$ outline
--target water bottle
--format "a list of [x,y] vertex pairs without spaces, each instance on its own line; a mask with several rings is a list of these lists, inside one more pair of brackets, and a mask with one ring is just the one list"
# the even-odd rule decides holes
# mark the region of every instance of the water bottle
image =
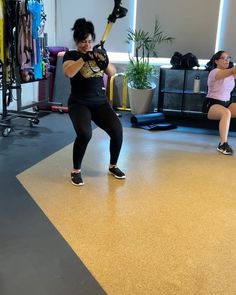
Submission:
[[197,77],[196,75],[194,79],[193,92],[195,93],[199,93],[200,91],[200,77],[198,74]]

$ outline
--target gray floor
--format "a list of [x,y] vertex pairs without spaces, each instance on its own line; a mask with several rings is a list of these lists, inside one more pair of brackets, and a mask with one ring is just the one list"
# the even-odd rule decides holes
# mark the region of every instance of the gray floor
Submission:
[[75,254],[16,179],[16,175],[73,141],[74,133],[69,121],[67,114],[59,114],[53,113],[40,119],[39,125],[30,128],[26,119],[16,119],[13,123],[12,132],[6,137],[0,137],[0,189],[1,189],[0,200],[0,295],[36,295],[101,294],[105,293],[80,260]]

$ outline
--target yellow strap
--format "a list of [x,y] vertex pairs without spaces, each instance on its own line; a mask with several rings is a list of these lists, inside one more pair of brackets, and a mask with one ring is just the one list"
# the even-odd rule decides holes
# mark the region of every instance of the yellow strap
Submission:
[[108,34],[109,34],[113,24],[112,22],[108,22],[107,26],[106,27],[106,28],[101,40],[101,43],[104,43],[106,40],[108,36]]
[[2,0],[0,0],[0,59],[3,64],[5,62],[4,49],[4,15],[3,4]]

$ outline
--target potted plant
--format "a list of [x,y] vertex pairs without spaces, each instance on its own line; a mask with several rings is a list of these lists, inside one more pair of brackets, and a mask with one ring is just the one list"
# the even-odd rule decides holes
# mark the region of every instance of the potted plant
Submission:
[[131,111],[134,114],[149,113],[151,105],[156,86],[152,81],[151,77],[156,73],[156,67],[150,64],[149,59],[150,55],[154,57],[158,56],[157,46],[164,42],[171,42],[175,39],[169,36],[162,31],[159,21],[156,16],[155,20],[154,31],[152,35],[148,32],[146,32],[142,29],[136,30],[129,29],[126,41],[129,44],[133,43],[134,47],[134,56],[129,55],[129,62],[126,69],[125,73],[127,78],[128,86],[128,92]]

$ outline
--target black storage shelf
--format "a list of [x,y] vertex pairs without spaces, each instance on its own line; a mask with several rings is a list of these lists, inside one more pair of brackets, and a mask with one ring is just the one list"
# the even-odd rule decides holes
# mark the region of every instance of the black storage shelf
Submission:
[[[194,69],[188,70],[180,69],[180,70],[164,67],[160,68],[159,84],[158,111],[170,116],[196,118],[206,118],[206,114],[202,112],[202,108],[205,97],[207,93],[207,84],[208,72],[204,69]],[[193,91],[193,87],[195,75],[200,77],[200,92],[197,93]],[[232,92],[231,97],[231,101],[236,102],[236,85]]]
[[[165,67],[160,68],[159,90],[158,107],[158,111],[163,112],[167,114],[173,114],[186,116],[187,115],[202,115],[202,107],[204,99],[206,95],[207,89],[207,82],[208,72],[204,69],[179,70]],[[194,92],[193,89],[194,79],[197,75],[200,77],[200,92]]]
[[206,96],[206,91],[195,92],[192,90],[184,90],[184,94],[190,94],[197,95],[201,95]]

